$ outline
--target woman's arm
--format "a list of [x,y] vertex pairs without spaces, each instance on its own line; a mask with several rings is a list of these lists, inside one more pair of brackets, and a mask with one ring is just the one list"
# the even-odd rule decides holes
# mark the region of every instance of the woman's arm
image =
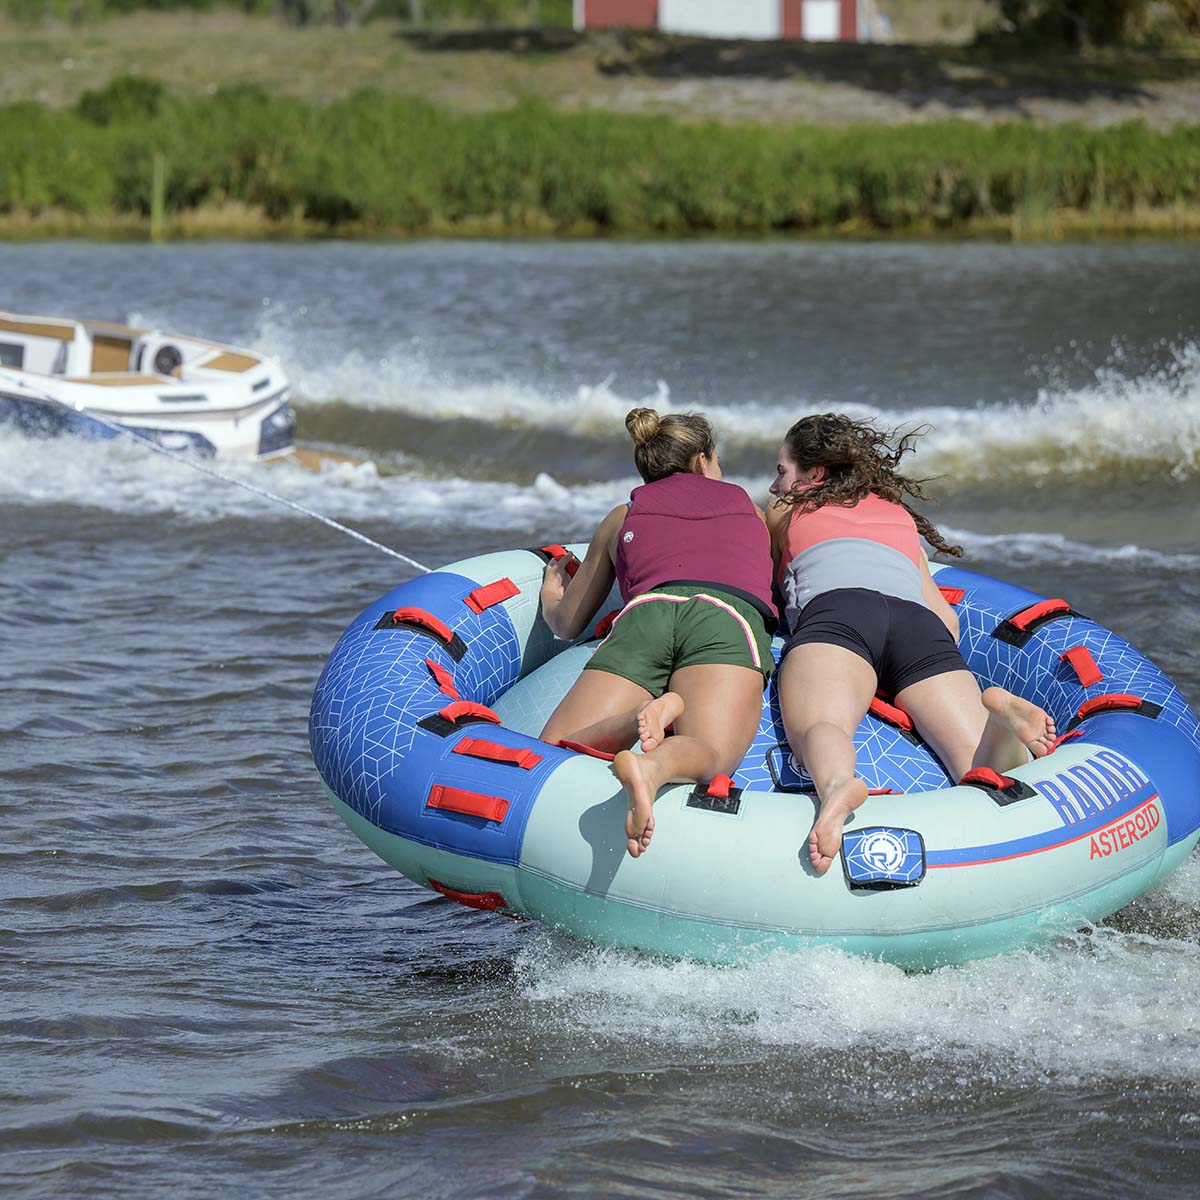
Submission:
[[777,571],[781,559],[786,538],[786,530],[793,511],[792,506],[783,504],[775,500],[770,500],[765,511],[765,520],[771,539],[771,548],[774,565]]
[[945,623],[957,645],[960,630],[958,616],[942,594],[930,571],[926,555],[922,551],[920,568],[922,579],[922,593],[927,606]]
[[541,592],[542,614],[553,633],[559,638],[572,639],[580,634],[596,614],[611,590],[615,578],[614,553],[618,536],[628,510],[627,504],[615,508],[605,517],[594,534],[584,559],[573,578],[568,576],[566,568],[570,558],[562,558],[547,565]]

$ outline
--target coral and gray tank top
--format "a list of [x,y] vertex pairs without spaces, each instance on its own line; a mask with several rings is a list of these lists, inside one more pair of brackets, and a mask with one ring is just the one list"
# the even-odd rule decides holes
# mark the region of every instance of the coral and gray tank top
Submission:
[[786,530],[778,577],[789,627],[809,601],[824,592],[845,588],[866,588],[923,605],[920,537],[913,518],[904,507],[871,493],[852,506],[829,504],[809,513],[794,509]]
[[633,489],[629,509],[618,538],[615,568],[622,599],[627,603],[637,595],[667,583],[706,584],[719,587],[748,601],[762,613],[769,629],[776,627],[777,613],[772,600],[772,565],[769,534],[758,510],[742,487],[691,473],[678,473]]

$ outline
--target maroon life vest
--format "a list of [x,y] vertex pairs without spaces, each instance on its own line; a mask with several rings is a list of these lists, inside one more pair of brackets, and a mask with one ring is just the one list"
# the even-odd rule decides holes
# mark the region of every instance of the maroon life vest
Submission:
[[761,516],[745,490],[739,486],[684,471],[633,489],[630,507],[618,537],[615,570],[623,601],[627,603],[634,597],[663,584],[676,583],[711,585],[732,593],[755,605],[772,630],[778,618],[772,599],[772,563],[769,534]]

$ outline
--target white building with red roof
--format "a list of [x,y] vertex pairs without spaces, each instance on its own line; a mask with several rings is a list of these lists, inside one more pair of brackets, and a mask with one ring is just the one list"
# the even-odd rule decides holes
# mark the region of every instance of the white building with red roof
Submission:
[[872,0],[574,0],[575,26],[578,30],[608,28],[654,29],[672,33],[722,38],[795,39],[811,41],[864,41],[869,40]]

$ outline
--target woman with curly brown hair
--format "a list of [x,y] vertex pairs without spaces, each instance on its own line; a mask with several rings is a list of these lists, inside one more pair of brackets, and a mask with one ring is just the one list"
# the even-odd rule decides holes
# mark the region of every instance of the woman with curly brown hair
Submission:
[[838,413],[805,417],[789,429],[778,457],[768,520],[790,638],[784,648],[778,687],[784,724],[791,749],[813,778],[821,808],[809,838],[809,855],[818,874],[827,870],[839,850],[845,819],[867,798],[867,785],[857,776],[853,736],[880,687],[892,694],[955,781],[977,765],[1003,772],[1049,751],[1056,731],[1047,712],[999,687],[982,692],[957,648],[958,619],[933,580],[920,538],[945,555],[961,555],[906,498],[924,498],[920,484],[896,470],[918,436],[889,434]]
[[[557,637],[575,638],[589,625],[617,580],[624,605],[605,638],[540,734],[548,742],[571,741],[615,753],[614,770],[627,796],[627,851],[636,858],[647,849],[654,828],[653,803],[659,788],[672,781],[699,781],[736,771],[759,726],[763,689],[774,668],[770,634],[777,622],[772,596],[770,539],[762,513],[742,487],[724,482],[710,423],[698,413],[660,414],[641,407],[628,413],[625,424],[635,445],[634,462],[645,483],[606,516],[594,534],[584,559],[572,579],[563,558],[547,567],[541,595],[543,616]],[[628,749],[640,739],[641,755]]]

